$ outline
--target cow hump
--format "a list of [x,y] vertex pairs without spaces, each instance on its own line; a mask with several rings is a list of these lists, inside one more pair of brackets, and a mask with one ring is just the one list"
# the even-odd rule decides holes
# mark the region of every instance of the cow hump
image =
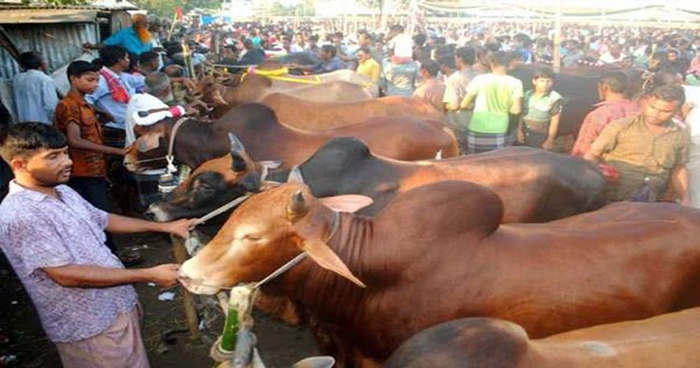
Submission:
[[355,166],[359,163],[371,157],[370,150],[364,142],[356,138],[350,137],[334,138],[321,147],[305,162],[301,166],[302,172],[304,176],[312,176],[318,173],[323,173],[324,176],[335,175],[340,175],[347,172],[347,170]]
[[502,201],[495,192],[478,184],[462,181],[442,181],[413,189],[394,198],[380,214],[376,220],[396,224],[401,224],[402,228],[425,235],[427,231],[434,231],[436,237],[445,239],[449,238],[449,234],[456,234],[461,238],[465,235],[471,235],[481,238],[489,235],[495,231],[502,221],[504,209]]
[[[521,327],[510,322],[486,318],[467,318],[446,322],[429,328],[418,333],[403,343],[392,355],[385,364],[385,368],[442,367],[459,367],[463,368],[482,367],[516,367],[526,354],[528,347],[527,336]],[[495,345],[499,349],[492,349]]]
[[235,108],[228,114],[221,118],[222,120],[226,119],[228,121],[239,127],[259,130],[263,130],[270,127],[278,124],[277,118],[273,110],[269,107],[260,103],[245,103]]

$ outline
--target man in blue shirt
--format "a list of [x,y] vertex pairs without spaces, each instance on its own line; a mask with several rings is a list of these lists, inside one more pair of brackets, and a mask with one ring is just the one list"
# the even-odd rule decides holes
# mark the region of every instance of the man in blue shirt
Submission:
[[17,116],[19,122],[33,121],[51,125],[56,106],[58,102],[55,83],[45,72],[48,66],[46,59],[39,52],[33,51],[31,52],[26,52],[20,55],[20,62],[26,70],[16,75],[13,80],[13,91]]
[[106,126],[124,131],[124,124],[127,104],[133,95],[144,90],[145,85],[143,76],[124,73],[128,68],[130,62],[129,55],[124,47],[118,46],[104,46],[100,51],[100,57],[104,65],[100,72],[100,79],[97,89],[91,94],[86,96],[86,101],[103,112],[109,113],[113,119]]
[[132,16],[132,27],[123,29],[114,34],[103,42],[104,45],[113,46],[121,46],[126,48],[128,52],[137,56],[144,52],[152,50],[152,36],[148,29],[149,24],[147,17],[143,14],[136,14]]
[[331,72],[342,69],[345,69],[346,65],[336,56],[337,51],[335,46],[331,45],[325,45],[321,47],[319,54],[320,63],[313,65],[303,66],[292,64],[287,67],[290,69],[296,69],[313,74],[322,74]]

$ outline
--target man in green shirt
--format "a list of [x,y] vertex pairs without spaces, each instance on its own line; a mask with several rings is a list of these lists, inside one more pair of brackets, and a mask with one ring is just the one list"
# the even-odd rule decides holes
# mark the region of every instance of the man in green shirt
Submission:
[[522,81],[507,74],[507,69],[510,59],[506,52],[496,52],[489,57],[490,73],[476,76],[469,84],[467,88],[467,94],[460,104],[461,108],[474,109],[468,129],[467,153],[481,153],[504,147],[506,144],[509,125],[509,115],[519,115],[522,109],[523,90]]

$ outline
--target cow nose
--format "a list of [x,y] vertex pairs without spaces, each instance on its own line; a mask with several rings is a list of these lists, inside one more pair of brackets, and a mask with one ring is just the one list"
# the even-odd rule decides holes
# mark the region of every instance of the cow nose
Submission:
[[154,205],[152,204],[145,210],[144,215],[144,216],[147,220],[154,221],[156,220],[156,215],[153,208]]
[[151,203],[144,213],[147,218],[153,221],[160,222],[168,222],[172,220],[171,216],[169,215],[167,211],[163,209],[159,203],[161,202]]
[[191,281],[192,279],[183,272],[181,268],[179,271],[178,269],[178,279],[187,281]]
[[125,156],[123,163],[124,166],[128,171],[133,172],[137,172],[137,168],[135,164],[133,163],[129,157],[130,156]]

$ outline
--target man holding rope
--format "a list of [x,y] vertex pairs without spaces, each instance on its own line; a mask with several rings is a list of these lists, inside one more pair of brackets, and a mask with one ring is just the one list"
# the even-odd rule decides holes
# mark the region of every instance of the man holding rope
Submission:
[[175,285],[179,267],[176,263],[140,269],[126,269],[105,245],[104,230],[119,233],[158,231],[185,237],[192,220],[183,220],[167,223],[157,223],[114,215],[95,208],[65,184],[71,176],[72,162],[68,155],[68,142],[65,136],[53,127],[37,123],[27,123],[13,126],[0,137],[0,156],[9,163],[16,178],[10,184],[10,192],[0,206],[0,246],[32,299],[47,335],[55,343],[64,366],[73,368],[128,367],[142,368],[149,366],[140,331],[140,311],[135,290],[129,284],[140,282],[153,282],[162,288]]

